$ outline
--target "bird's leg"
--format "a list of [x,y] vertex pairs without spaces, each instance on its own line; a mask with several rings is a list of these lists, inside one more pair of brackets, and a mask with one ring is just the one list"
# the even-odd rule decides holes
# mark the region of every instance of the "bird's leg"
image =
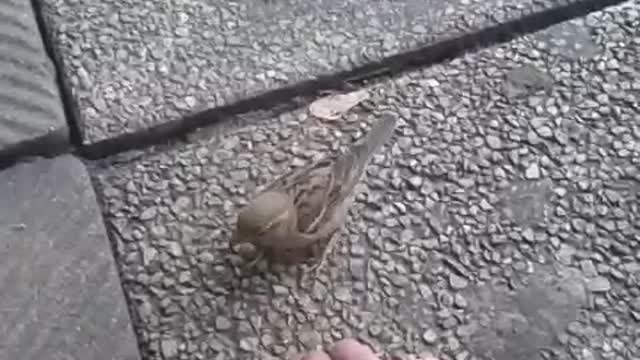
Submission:
[[309,268],[306,272],[314,271],[316,275],[317,275],[321,267],[326,263],[328,255],[332,252],[338,237],[334,232],[329,238],[326,245],[324,246],[319,255],[320,256],[316,255],[316,263]]

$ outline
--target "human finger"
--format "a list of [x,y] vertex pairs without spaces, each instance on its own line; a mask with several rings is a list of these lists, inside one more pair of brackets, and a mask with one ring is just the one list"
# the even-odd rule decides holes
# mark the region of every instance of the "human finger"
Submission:
[[368,346],[366,346],[354,339],[344,339],[335,343],[328,352],[330,356],[331,360],[379,360],[379,359]]

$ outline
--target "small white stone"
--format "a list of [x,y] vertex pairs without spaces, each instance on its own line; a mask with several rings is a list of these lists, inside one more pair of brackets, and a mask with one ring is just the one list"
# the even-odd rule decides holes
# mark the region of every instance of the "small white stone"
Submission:
[[525,172],[525,178],[530,180],[539,179],[541,175],[541,172],[539,167],[537,163],[532,163],[532,164],[528,166]]

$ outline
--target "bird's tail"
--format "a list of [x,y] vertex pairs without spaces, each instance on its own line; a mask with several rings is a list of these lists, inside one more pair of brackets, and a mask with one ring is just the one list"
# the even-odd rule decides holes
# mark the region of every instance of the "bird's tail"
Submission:
[[382,114],[382,119],[375,123],[365,139],[352,145],[348,152],[339,157],[335,163],[334,173],[338,179],[342,180],[342,183],[348,187],[354,186],[373,156],[392,136],[396,126],[397,118],[395,114],[386,112]]
[[397,117],[394,113],[386,112],[382,114],[382,119],[375,123],[367,136],[366,136],[365,140],[352,146],[351,151],[357,159],[366,159],[365,163],[368,163],[372,155],[381,147],[386,143],[393,134],[397,123]]

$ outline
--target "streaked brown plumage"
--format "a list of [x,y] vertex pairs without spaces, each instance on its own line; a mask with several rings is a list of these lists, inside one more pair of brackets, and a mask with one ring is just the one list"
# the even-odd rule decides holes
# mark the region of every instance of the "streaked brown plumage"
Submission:
[[328,242],[322,251],[322,259],[317,265],[322,264],[334,234],[344,222],[349,208],[356,194],[354,189],[365,174],[365,169],[374,153],[392,136],[396,123],[396,118],[391,114],[386,114],[381,121],[375,124],[364,140],[353,145],[345,152],[332,157],[327,157],[306,167],[282,176],[265,187],[249,204],[239,211],[235,234],[232,244],[237,251],[246,256],[255,255],[255,262],[261,258],[265,251],[279,253],[283,256],[297,254],[324,239]]

